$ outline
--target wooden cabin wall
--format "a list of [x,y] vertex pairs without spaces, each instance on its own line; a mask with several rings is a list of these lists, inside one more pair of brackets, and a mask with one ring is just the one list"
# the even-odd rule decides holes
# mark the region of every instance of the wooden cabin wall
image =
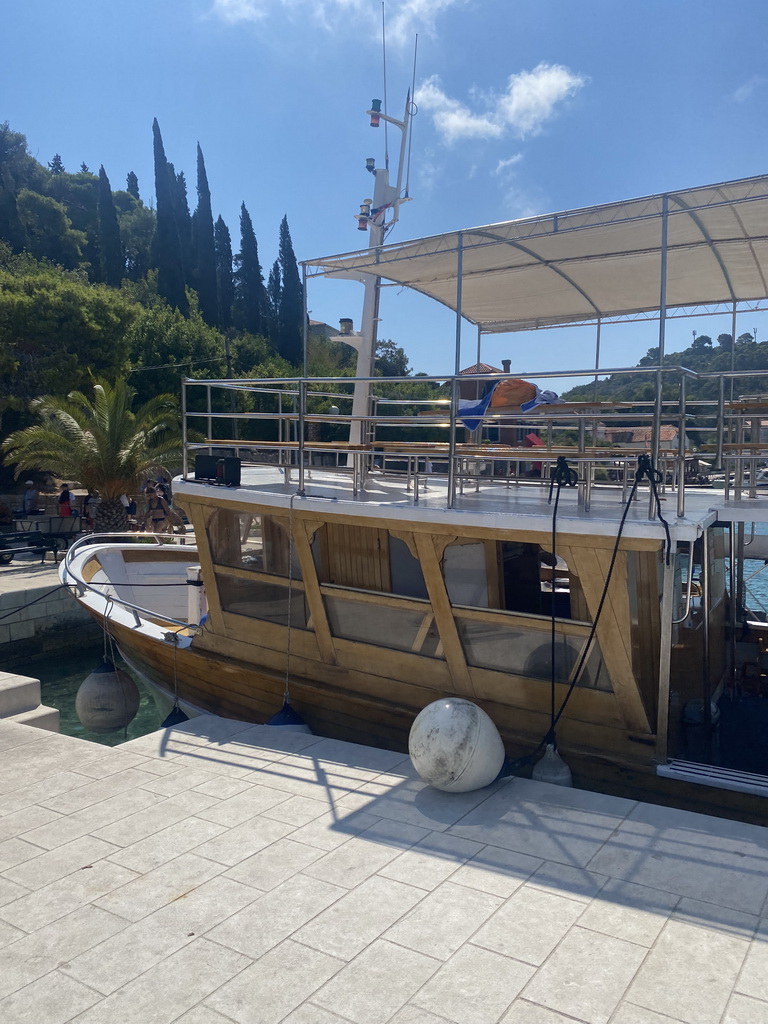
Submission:
[[[321,582],[334,583],[338,585],[385,592],[390,590],[389,551],[388,530],[331,522],[327,522],[320,531],[323,538],[321,560]],[[375,543],[371,544],[371,528],[375,534]]]
[[[303,536],[300,555],[305,583],[294,582],[313,598],[308,602],[312,628],[290,630],[290,653],[287,627],[222,611],[216,592],[209,595],[214,632],[195,639],[194,647],[230,657],[243,645],[242,661],[279,675],[287,672],[304,686],[322,685],[337,688],[340,694],[367,693],[370,701],[392,698],[399,687],[403,704],[412,716],[437,695],[453,693],[475,699],[493,710],[506,735],[528,743],[546,733],[550,685],[544,680],[469,666],[456,630],[455,616],[461,613],[439,597],[446,587],[438,565],[445,546],[455,541],[485,544],[489,603],[492,607],[500,590],[497,555],[498,530],[474,527],[458,539],[456,526],[410,523],[407,535],[397,521],[353,517],[322,523],[294,511],[292,527],[294,538]],[[632,656],[631,621],[627,596],[627,555],[643,554],[641,577],[651,579],[660,544],[656,541],[632,539],[624,541],[598,639],[616,693],[576,688],[558,734],[596,751],[609,750],[635,763],[650,755],[631,738],[650,735],[653,718],[639,682],[650,669],[653,654],[646,654],[644,670],[637,669]],[[420,556],[421,568],[430,590],[430,604],[409,602],[424,612],[423,624],[438,631],[442,641],[433,657],[332,636],[324,613],[322,580],[363,591],[356,598],[408,606],[408,599],[390,594],[389,529]],[[585,623],[595,611],[611,554],[611,539],[562,534],[560,551],[572,577],[572,613],[580,622],[560,621],[559,628],[589,633]],[[191,499],[188,504],[200,543],[200,559],[212,572],[241,577],[265,575],[212,563],[202,529],[214,511]],[[245,505],[242,511],[288,525],[274,530],[273,542],[284,544],[292,523],[287,516],[274,517],[274,510]],[[548,536],[517,530],[512,537],[525,543],[548,543]],[[510,613],[477,610],[471,614],[501,616],[512,624]],[[649,597],[643,627],[650,626],[653,616]],[[565,684],[557,682],[558,704],[566,691]]]
[[646,710],[651,723],[657,722],[661,621],[660,623],[662,551],[656,552],[633,552],[630,559],[630,585],[628,591],[630,597],[631,621],[632,663]]

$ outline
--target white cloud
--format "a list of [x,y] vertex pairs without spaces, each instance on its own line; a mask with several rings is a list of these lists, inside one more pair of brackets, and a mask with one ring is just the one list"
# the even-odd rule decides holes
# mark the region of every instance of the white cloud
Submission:
[[749,99],[754,92],[766,84],[767,79],[760,75],[754,75],[733,92],[732,99],[738,103],[742,103]]
[[550,65],[541,63],[531,72],[525,71],[509,77],[507,92],[501,99],[499,105],[501,115],[520,136],[540,133],[543,123],[553,115],[556,105],[566,98],[573,95],[586,83],[586,79],[561,65]]
[[501,176],[508,172],[511,168],[519,163],[523,158],[522,153],[516,153],[511,157],[504,160],[500,160],[497,165],[494,172],[495,176]]
[[231,23],[236,23],[244,21],[258,21],[265,17],[267,12],[267,0],[214,0],[212,13],[219,16],[225,21]]
[[[212,13],[228,23],[256,22],[276,13],[292,13],[305,20],[311,18],[313,22],[328,31],[336,31],[354,13],[369,34],[378,35],[381,24],[381,7],[370,0],[213,0]],[[412,46],[416,32],[433,33],[437,16],[453,7],[465,4],[468,0],[389,0],[385,10],[387,44]]]
[[466,105],[448,96],[443,90],[437,76],[430,77],[417,90],[416,99],[420,108],[430,111],[437,129],[447,143],[469,138],[496,139],[510,132],[521,138],[541,132],[545,122],[554,116],[558,104],[574,94],[586,84],[587,79],[563,66],[541,63],[531,71],[525,71],[509,76],[505,93],[488,95],[483,101],[487,110],[474,112]]
[[464,104],[447,96],[442,90],[438,76],[431,76],[420,85],[416,91],[416,101],[419,109],[431,112],[436,125],[447,142],[453,142],[459,139],[476,138],[499,138],[503,133],[503,126],[492,115],[475,115]]

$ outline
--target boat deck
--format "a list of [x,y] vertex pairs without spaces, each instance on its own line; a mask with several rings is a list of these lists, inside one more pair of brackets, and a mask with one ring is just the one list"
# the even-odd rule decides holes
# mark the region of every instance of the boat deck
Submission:
[[[173,484],[174,495],[183,503],[184,494],[203,495],[206,499],[222,504],[231,500],[267,504],[278,508],[299,507],[328,514],[330,502],[348,514],[427,522],[448,522],[453,518],[467,525],[510,529],[508,516],[515,515],[515,528],[541,532],[551,531],[553,504],[548,503],[549,483],[538,481],[520,482],[486,476],[466,477],[457,490],[452,509],[448,507],[447,477],[438,474],[420,473],[417,480],[412,476],[374,470],[366,475],[364,485],[356,487],[350,471],[317,468],[306,469],[303,496],[298,495],[299,484],[297,468],[243,465],[240,487],[224,487],[203,481],[177,478]],[[702,528],[716,521],[768,522],[768,489],[757,491],[757,497],[726,498],[724,492],[711,488],[685,487],[684,517],[678,517],[677,489],[669,486],[659,489],[662,512],[677,540],[696,539]],[[623,491],[621,486],[593,484],[587,509],[577,487],[562,487],[559,501],[557,530],[570,533],[616,535],[630,489]],[[664,538],[663,525],[651,514],[649,486],[645,483],[639,487],[624,527],[625,536]]]
[[768,831],[762,827],[514,778],[469,795],[440,794],[421,783],[402,754],[208,716],[113,748],[0,721],[3,770],[0,783],[0,1015],[5,1024],[113,1024],[134,1021],[156,1024],[528,1024],[754,1024],[768,1020]]

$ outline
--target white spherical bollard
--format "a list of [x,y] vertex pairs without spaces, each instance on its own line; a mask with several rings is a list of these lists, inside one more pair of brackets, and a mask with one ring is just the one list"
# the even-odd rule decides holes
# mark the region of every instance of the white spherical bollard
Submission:
[[76,695],[75,709],[78,717],[85,729],[97,733],[105,733],[127,726],[133,719],[138,711],[140,696],[136,683],[126,671],[116,669],[112,662],[105,659],[101,666],[95,670],[83,681]]
[[485,787],[497,778],[504,763],[505,753],[501,738],[492,720],[480,707],[466,700],[458,698],[446,698],[435,702],[424,708],[415,719],[409,735],[409,752],[413,765],[422,779],[436,789],[451,792],[468,792]]

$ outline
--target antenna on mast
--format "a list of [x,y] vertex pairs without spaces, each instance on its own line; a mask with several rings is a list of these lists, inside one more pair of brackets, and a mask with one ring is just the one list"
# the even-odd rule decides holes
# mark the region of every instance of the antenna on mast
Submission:
[[[387,95],[387,72],[386,49],[385,10],[384,0],[382,0],[381,9],[382,7],[382,40],[383,62],[383,84],[384,110],[385,116],[388,112]],[[388,125],[385,119],[385,168],[389,170],[388,135]]]
[[416,63],[418,43],[418,32],[415,36],[412,84],[410,95],[410,104],[408,124],[408,148],[406,164],[406,179],[403,194],[405,198],[409,198],[410,165],[412,147],[413,117],[417,112],[417,107],[415,103],[415,91]]

